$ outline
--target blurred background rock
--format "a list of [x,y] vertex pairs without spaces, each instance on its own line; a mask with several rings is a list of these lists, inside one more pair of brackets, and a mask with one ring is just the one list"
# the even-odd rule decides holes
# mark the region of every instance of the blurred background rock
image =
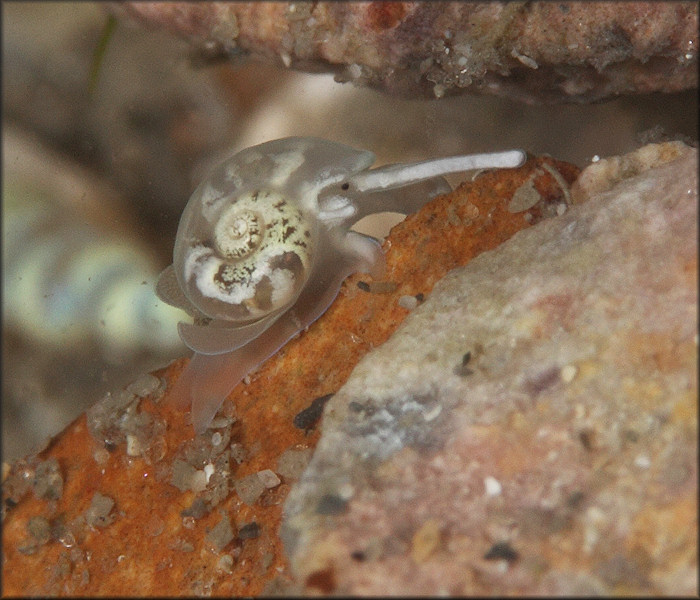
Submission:
[[106,46],[92,91],[90,75],[109,14],[96,3],[2,3],[3,85],[3,309],[2,445],[4,462],[33,451],[108,390],[115,389],[187,352],[173,334],[178,315],[151,296],[153,278],[169,263],[179,217],[193,188],[211,163],[241,148],[288,135],[317,135],[377,153],[378,163],[417,160],[437,156],[520,147],[534,154],[547,154],[583,166],[594,157],[626,153],[646,141],[669,139],[697,140],[697,91],[621,97],[601,104],[530,106],[505,98],[467,95],[428,100],[406,100],[335,82],[332,75],[298,73],[248,59],[205,66],[186,42],[165,33],[144,29],[119,19]]

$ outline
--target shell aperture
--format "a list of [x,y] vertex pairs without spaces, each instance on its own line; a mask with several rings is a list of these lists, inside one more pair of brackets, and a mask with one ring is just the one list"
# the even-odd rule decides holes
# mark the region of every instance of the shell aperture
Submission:
[[315,321],[330,305],[347,275],[360,271],[380,277],[385,259],[377,240],[349,230],[364,215],[388,211],[412,213],[438,194],[452,190],[441,175],[477,168],[518,167],[526,159],[523,151],[456,157],[369,169],[375,158],[372,153],[322,139],[293,137],[267,142],[242,151],[217,166],[194,192],[185,209],[176,236],[173,265],[164,271],[155,289],[162,300],[186,310],[195,318],[194,324],[180,323],[178,330],[183,341],[196,353],[173,388],[173,397],[184,405],[191,402],[194,431],[203,432],[227,395],[247,375],[295,335]]

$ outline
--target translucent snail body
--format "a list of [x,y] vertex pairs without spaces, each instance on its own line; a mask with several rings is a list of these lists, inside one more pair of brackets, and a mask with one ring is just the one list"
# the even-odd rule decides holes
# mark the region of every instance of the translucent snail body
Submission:
[[525,154],[518,150],[489,154],[454,157],[412,164],[388,166],[370,170],[375,154],[317,138],[286,138],[245,149],[217,166],[194,192],[185,209],[176,236],[173,264],[162,273],[156,286],[160,299],[188,311],[194,318],[194,324],[180,323],[178,329],[182,339],[195,353],[172,392],[181,404],[191,403],[193,425],[197,433],[204,431],[227,395],[249,373],[324,312],[336,296],[345,277],[359,270],[380,277],[385,261],[377,240],[349,230],[353,224],[368,214],[387,211],[412,213],[438,194],[451,191],[442,174],[482,168],[517,167],[525,161]]

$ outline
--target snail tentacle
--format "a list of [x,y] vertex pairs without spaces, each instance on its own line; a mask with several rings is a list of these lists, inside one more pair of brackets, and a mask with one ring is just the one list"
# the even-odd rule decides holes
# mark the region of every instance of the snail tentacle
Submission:
[[522,150],[511,150],[502,152],[468,155],[429,160],[411,164],[402,164],[390,165],[358,173],[349,179],[350,185],[359,192],[367,192],[393,188],[411,184],[426,179],[447,174],[479,169],[494,168],[512,168],[520,166],[525,162],[526,156]]

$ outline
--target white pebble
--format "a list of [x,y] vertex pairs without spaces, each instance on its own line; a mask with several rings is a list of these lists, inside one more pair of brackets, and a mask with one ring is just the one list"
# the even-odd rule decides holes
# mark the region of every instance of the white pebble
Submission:
[[345,482],[339,486],[337,492],[339,497],[344,500],[348,500],[353,497],[355,493],[355,489],[353,485],[349,482]]
[[513,49],[510,54],[524,65],[532,69],[538,69],[538,63],[532,58],[526,55],[520,53],[515,49]]
[[502,486],[498,480],[491,476],[487,476],[484,480],[485,491],[487,496],[494,497],[500,495],[502,491]]
[[134,435],[128,434],[126,437],[126,452],[128,456],[136,457],[141,455],[143,450],[142,446],[138,438]]
[[207,476],[203,470],[196,470],[192,475],[190,483],[189,488],[196,493],[202,491],[206,489],[207,480]]
[[442,404],[437,404],[429,410],[423,413],[423,417],[426,422],[429,422],[438,417],[442,410]]
[[206,480],[207,484],[208,483],[210,479],[212,474],[215,472],[215,468],[213,464],[209,463],[203,468]]
[[651,462],[648,456],[643,454],[639,454],[634,460],[634,465],[639,468],[645,469],[650,468]]
[[358,79],[362,74],[362,70],[360,65],[355,63],[353,63],[348,67],[348,71],[352,79]]
[[566,383],[570,383],[575,377],[578,371],[577,367],[573,365],[566,365],[561,368],[560,375],[562,381]]

